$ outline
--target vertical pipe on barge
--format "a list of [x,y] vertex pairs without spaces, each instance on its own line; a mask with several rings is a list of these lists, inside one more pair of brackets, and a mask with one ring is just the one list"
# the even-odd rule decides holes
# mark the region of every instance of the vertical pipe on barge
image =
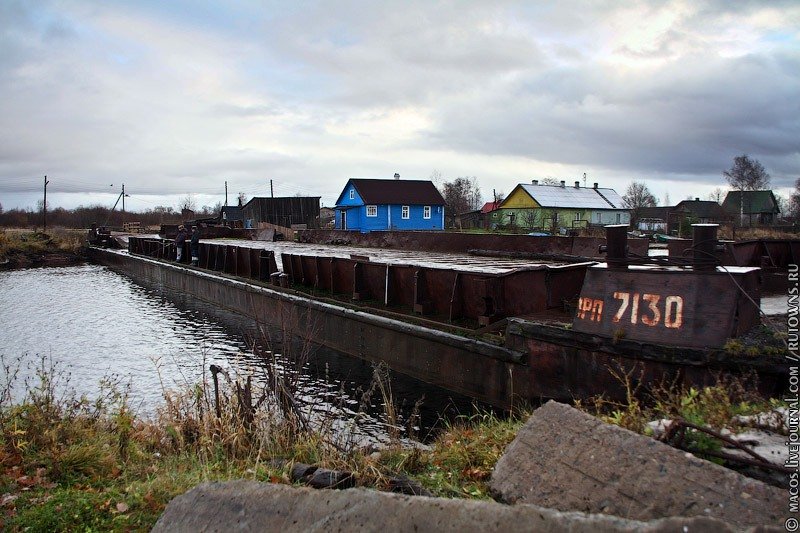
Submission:
[[628,225],[606,225],[606,248],[605,246],[607,264],[610,268],[621,269],[627,269],[628,264],[627,255],[627,237]]
[[716,268],[716,254],[718,224],[692,224],[693,236],[692,251],[693,249],[693,268],[697,271],[714,271]]

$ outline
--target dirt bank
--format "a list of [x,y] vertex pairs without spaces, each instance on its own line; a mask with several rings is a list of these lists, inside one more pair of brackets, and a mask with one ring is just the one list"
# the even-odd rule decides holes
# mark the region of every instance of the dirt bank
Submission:
[[8,270],[37,267],[45,267],[68,266],[82,263],[86,261],[84,250],[84,231],[56,230],[47,234],[39,232],[23,230],[3,230],[0,234],[0,270]]

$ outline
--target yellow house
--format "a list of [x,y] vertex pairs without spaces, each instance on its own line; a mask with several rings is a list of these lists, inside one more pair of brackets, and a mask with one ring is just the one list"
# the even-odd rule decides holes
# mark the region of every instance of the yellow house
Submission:
[[580,182],[575,182],[574,186],[567,187],[564,181],[557,185],[539,185],[537,180],[533,180],[531,184],[518,184],[500,205],[493,223],[497,225],[536,230],[559,232],[591,225],[622,224],[630,224],[630,212],[624,206],[622,198],[611,188],[599,188],[596,182],[592,188],[580,187]]

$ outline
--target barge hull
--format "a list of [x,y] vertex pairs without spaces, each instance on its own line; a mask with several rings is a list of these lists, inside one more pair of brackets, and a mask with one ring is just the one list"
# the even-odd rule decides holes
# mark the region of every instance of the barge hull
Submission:
[[520,363],[524,355],[507,348],[449,333],[314,300],[307,297],[218,274],[113,251],[90,249],[91,259],[147,284],[172,289],[261,323],[282,329],[294,335],[343,353],[369,361],[386,363],[391,369],[433,385],[465,395],[501,408],[510,408],[517,399],[527,398],[527,367]]
[[616,375],[631,374],[640,385],[668,382],[696,386],[716,383],[721,374],[757,376],[760,390],[766,394],[781,394],[787,382],[788,370],[786,365],[753,358],[732,358],[720,352],[676,347],[666,347],[627,340],[607,340],[592,334],[543,325],[517,318],[509,319],[505,347],[472,338],[313,299],[301,293],[227,275],[120,252],[91,248],[89,254],[92,259],[148,285],[174,290],[266,325],[272,326],[345,354],[369,361],[386,363],[391,369],[425,382],[506,409],[523,402],[534,402],[547,398],[569,401],[601,394],[610,399],[624,399],[627,391]]

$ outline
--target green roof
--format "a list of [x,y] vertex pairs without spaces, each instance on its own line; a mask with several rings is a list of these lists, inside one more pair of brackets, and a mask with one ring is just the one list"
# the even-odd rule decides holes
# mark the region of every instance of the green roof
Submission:
[[776,213],[780,212],[777,202],[771,190],[758,190],[756,191],[730,191],[727,195],[722,205],[725,210],[732,214],[738,214],[743,210],[743,214]]

